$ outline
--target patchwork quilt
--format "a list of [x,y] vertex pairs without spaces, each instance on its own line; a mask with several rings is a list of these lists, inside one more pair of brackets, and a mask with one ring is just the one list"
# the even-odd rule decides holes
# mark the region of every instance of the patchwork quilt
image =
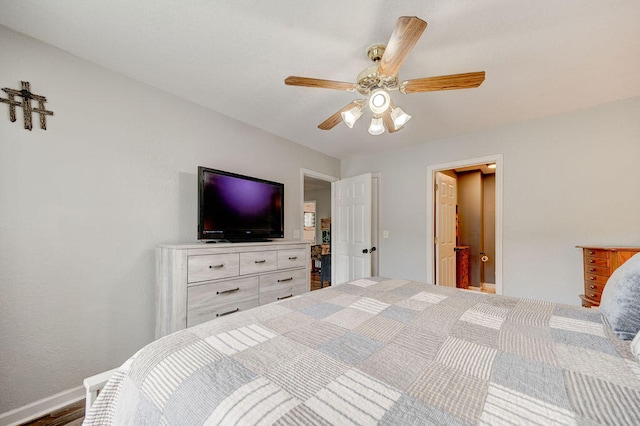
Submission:
[[216,424],[339,425],[366,424],[421,425],[579,424],[640,425],[640,365],[631,354],[629,343],[614,336],[598,311],[540,301],[491,295],[397,279],[374,278],[357,280],[224,317],[173,334],[149,344],[127,361],[107,383],[84,422],[88,425],[116,424],[185,425]]

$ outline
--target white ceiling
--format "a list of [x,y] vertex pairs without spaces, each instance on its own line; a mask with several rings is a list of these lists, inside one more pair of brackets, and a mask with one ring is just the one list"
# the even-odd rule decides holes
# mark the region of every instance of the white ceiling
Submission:
[[[485,0],[407,0],[310,1],[276,0],[118,0],[0,0],[0,23],[100,65],[282,137],[341,159],[381,151],[582,108],[640,95],[640,0],[597,0]],[[282,80],[291,75],[355,82],[357,73],[371,64],[366,56],[367,47],[375,43],[386,43],[399,16],[418,16],[429,25],[399,72],[399,80],[485,70],[486,79],[481,88],[405,95],[394,91],[392,98],[413,118],[400,133],[369,136],[366,115],[351,130],[342,124],[327,132],[315,126],[360,95],[332,90],[285,86]]]

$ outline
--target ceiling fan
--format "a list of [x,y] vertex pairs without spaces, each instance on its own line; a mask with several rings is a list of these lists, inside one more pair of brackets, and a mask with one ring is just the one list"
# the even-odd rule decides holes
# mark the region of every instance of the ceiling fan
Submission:
[[396,90],[404,94],[421,92],[475,88],[485,80],[485,71],[415,79],[399,82],[397,73],[401,66],[427,26],[426,22],[416,17],[403,16],[399,18],[387,45],[375,44],[368,49],[367,56],[375,63],[359,74],[355,83],[294,76],[290,76],[285,79],[285,85],[310,87],[349,91],[357,91],[367,98],[353,101],[321,123],[318,127],[323,130],[330,130],[343,120],[350,129],[363,112],[366,104],[372,112],[373,116],[368,132],[376,136],[385,132],[385,128],[391,133],[401,130],[411,117],[394,104],[388,92]]

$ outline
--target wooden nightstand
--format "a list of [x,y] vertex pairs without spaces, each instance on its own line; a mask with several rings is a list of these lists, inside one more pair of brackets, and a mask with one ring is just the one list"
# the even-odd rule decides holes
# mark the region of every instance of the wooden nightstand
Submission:
[[603,290],[612,272],[634,255],[640,251],[640,247],[621,247],[599,246],[576,246],[583,250],[584,290],[584,294],[580,295],[583,307],[595,307],[599,306]]

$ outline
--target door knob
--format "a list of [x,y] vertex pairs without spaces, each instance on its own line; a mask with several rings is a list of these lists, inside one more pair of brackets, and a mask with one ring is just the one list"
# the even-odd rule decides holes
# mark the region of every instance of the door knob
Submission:
[[377,249],[375,246],[371,248],[370,251],[371,252],[375,252]]
[[362,253],[365,254],[369,253],[369,250],[365,248],[365,249],[362,250]]
[[365,248],[365,249],[362,250],[362,252],[363,254],[372,253],[376,251],[378,249],[375,246],[370,249],[370,250]]

